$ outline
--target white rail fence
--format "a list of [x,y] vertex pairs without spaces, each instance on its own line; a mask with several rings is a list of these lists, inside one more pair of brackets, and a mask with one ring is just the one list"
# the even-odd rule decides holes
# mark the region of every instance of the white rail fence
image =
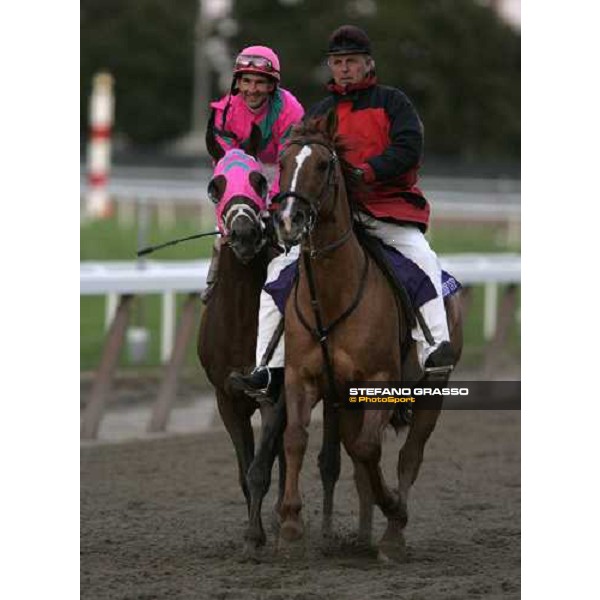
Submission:
[[[148,431],[164,431],[176,396],[179,376],[184,363],[185,353],[193,334],[198,297],[205,285],[209,260],[196,261],[82,262],[80,266],[80,292],[82,296],[97,295],[106,296],[106,338],[91,394],[83,412],[81,426],[81,438],[86,439],[95,438],[111,391],[112,383],[131,314],[133,298],[138,295],[157,294],[162,296],[161,340],[161,358],[166,367],[148,427]],[[470,289],[476,285],[484,285],[484,337],[488,341],[486,362],[491,369],[494,355],[505,340],[517,308],[517,288],[521,280],[520,256],[516,254],[462,254],[441,256],[442,267],[453,275],[465,286],[464,309],[467,310],[471,298]],[[186,299],[176,328],[176,294],[187,294]],[[502,285],[507,287],[499,306],[499,287]]]
[[[160,294],[162,298],[161,341],[161,358],[164,363],[172,352],[176,321],[175,308],[175,294],[199,292],[204,289],[209,264],[208,260],[193,261],[145,261],[141,263],[119,261],[107,262],[82,262],[80,266],[80,295],[106,295],[106,329],[111,324],[115,314],[119,297],[123,295]],[[496,333],[498,308],[498,290],[500,284],[520,284],[520,256],[516,254],[459,254],[439,257],[443,268],[454,275],[464,285],[483,285],[485,290],[484,303],[484,338],[489,341]]]
[[[213,208],[205,193],[210,179],[210,170],[194,170],[193,175],[184,173],[176,179],[173,171],[165,170],[165,177],[152,177],[142,169],[120,169],[121,176],[109,182],[108,187],[111,198],[116,205],[117,221],[123,225],[132,225],[136,218],[136,211],[151,211],[157,215],[159,227],[170,227],[175,223],[177,210],[181,208],[196,208],[200,214],[207,212],[212,216]],[[485,222],[505,222],[508,227],[508,240],[512,245],[518,242],[520,219],[520,184],[519,180],[469,179],[423,177],[422,186],[433,207],[432,219],[467,220]],[[80,184],[81,198],[85,197],[87,184],[82,177]],[[161,170],[153,170],[154,175],[160,175]]]

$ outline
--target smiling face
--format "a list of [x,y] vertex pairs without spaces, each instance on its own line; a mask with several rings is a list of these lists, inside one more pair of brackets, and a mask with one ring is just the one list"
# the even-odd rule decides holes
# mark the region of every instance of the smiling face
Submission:
[[337,85],[345,86],[362,82],[372,69],[372,59],[369,55],[363,54],[346,54],[342,55],[333,55],[329,57],[328,64],[334,80]]
[[267,76],[244,73],[238,76],[237,87],[243,99],[249,108],[255,110],[261,107],[275,88],[275,82]]

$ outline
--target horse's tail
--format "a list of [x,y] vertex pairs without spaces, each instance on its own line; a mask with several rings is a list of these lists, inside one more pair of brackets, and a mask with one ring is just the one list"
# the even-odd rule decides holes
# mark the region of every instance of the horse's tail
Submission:
[[406,289],[396,277],[392,267],[388,261],[380,241],[369,233],[369,227],[363,223],[355,220],[354,226],[354,230],[359,242],[379,268],[387,280],[395,296],[399,311],[405,325],[404,329],[401,327],[400,335],[401,355],[405,356],[411,343],[411,337],[410,332],[416,324],[416,316],[410,298]]

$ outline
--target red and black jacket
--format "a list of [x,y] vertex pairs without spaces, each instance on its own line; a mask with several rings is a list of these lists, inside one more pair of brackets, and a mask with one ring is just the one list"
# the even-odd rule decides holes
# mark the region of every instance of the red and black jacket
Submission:
[[308,110],[306,118],[324,115],[334,106],[338,120],[338,133],[343,136],[349,150],[346,157],[350,163],[364,170],[364,178],[368,190],[363,202],[365,210],[377,218],[391,221],[417,224],[424,232],[429,224],[430,207],[418,185],[418,173],[423,151],[423,126],[415,109],[406,95],[398,89],[376,84],[376,78],[372,77],[359,84],[343,87],[331,83],[328,87],[332,94]]

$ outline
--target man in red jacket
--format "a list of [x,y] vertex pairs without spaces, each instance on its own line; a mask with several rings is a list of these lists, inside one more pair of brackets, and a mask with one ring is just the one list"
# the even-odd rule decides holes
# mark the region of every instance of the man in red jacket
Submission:
[[[306,118],[324,115],[334,107],[338,121],[338,133],[344,136],[348,148],[347,159],[354,166],[368,188],[359,218],[370,226],[370,232],[414,262],[428,275],[437,293],[437,297],[423,304],[419,309],[435,343],[429,344],[422,329],[418,324],[413,330],[420,365],[430,379],[443,378],[452,368],[455,361],[449,338],[446,314],[442,294],[441,269],[438,258],[423,235],[429,223],[430,207],[418,186],[418,175],[423,149],[423,127],[418,115],[407,96],[400,90],[378,84],[375,75],[375,63],[371,55],[371,43],[366,33],[357,27],[346,25],[335,30],[329,39],[328,63],[333,79],[329,84],[330,95],[309,110]],[[236,374],[235,385],[249,393],[266,394],[270,388],[272,367],[258,367],[249,375]],[[275,327],[268,327],[267,319],[259,319],[259,332],[272,331]]]
[[421,366],[433,373],[444,366],[450,368],[454,363],[442,294],[441,269],[438,259],[423,235],[429,223],[430,207],[418,186],[418,174],[423,152],[423,126],[415,109],[406,95],[398,89],[378,84],[375,73],[375,63],[371,55],[371,43],[366,33],[358,27],[346,25],[335,30],[329,39],[328,63],[333,78],[328,87],[331,94],[309,110],[306,117],[322,116],[334,107],[338,120],[338,133],[344,137],[350,149],[346,157],[354,166],[368,188],[359,218],[372,227],[372,233],[416,263],[430,278],[438,295],[420,308],[421,312],[434,340],[433,346],[427,343],[424,333],[418,325],[413,331]]

